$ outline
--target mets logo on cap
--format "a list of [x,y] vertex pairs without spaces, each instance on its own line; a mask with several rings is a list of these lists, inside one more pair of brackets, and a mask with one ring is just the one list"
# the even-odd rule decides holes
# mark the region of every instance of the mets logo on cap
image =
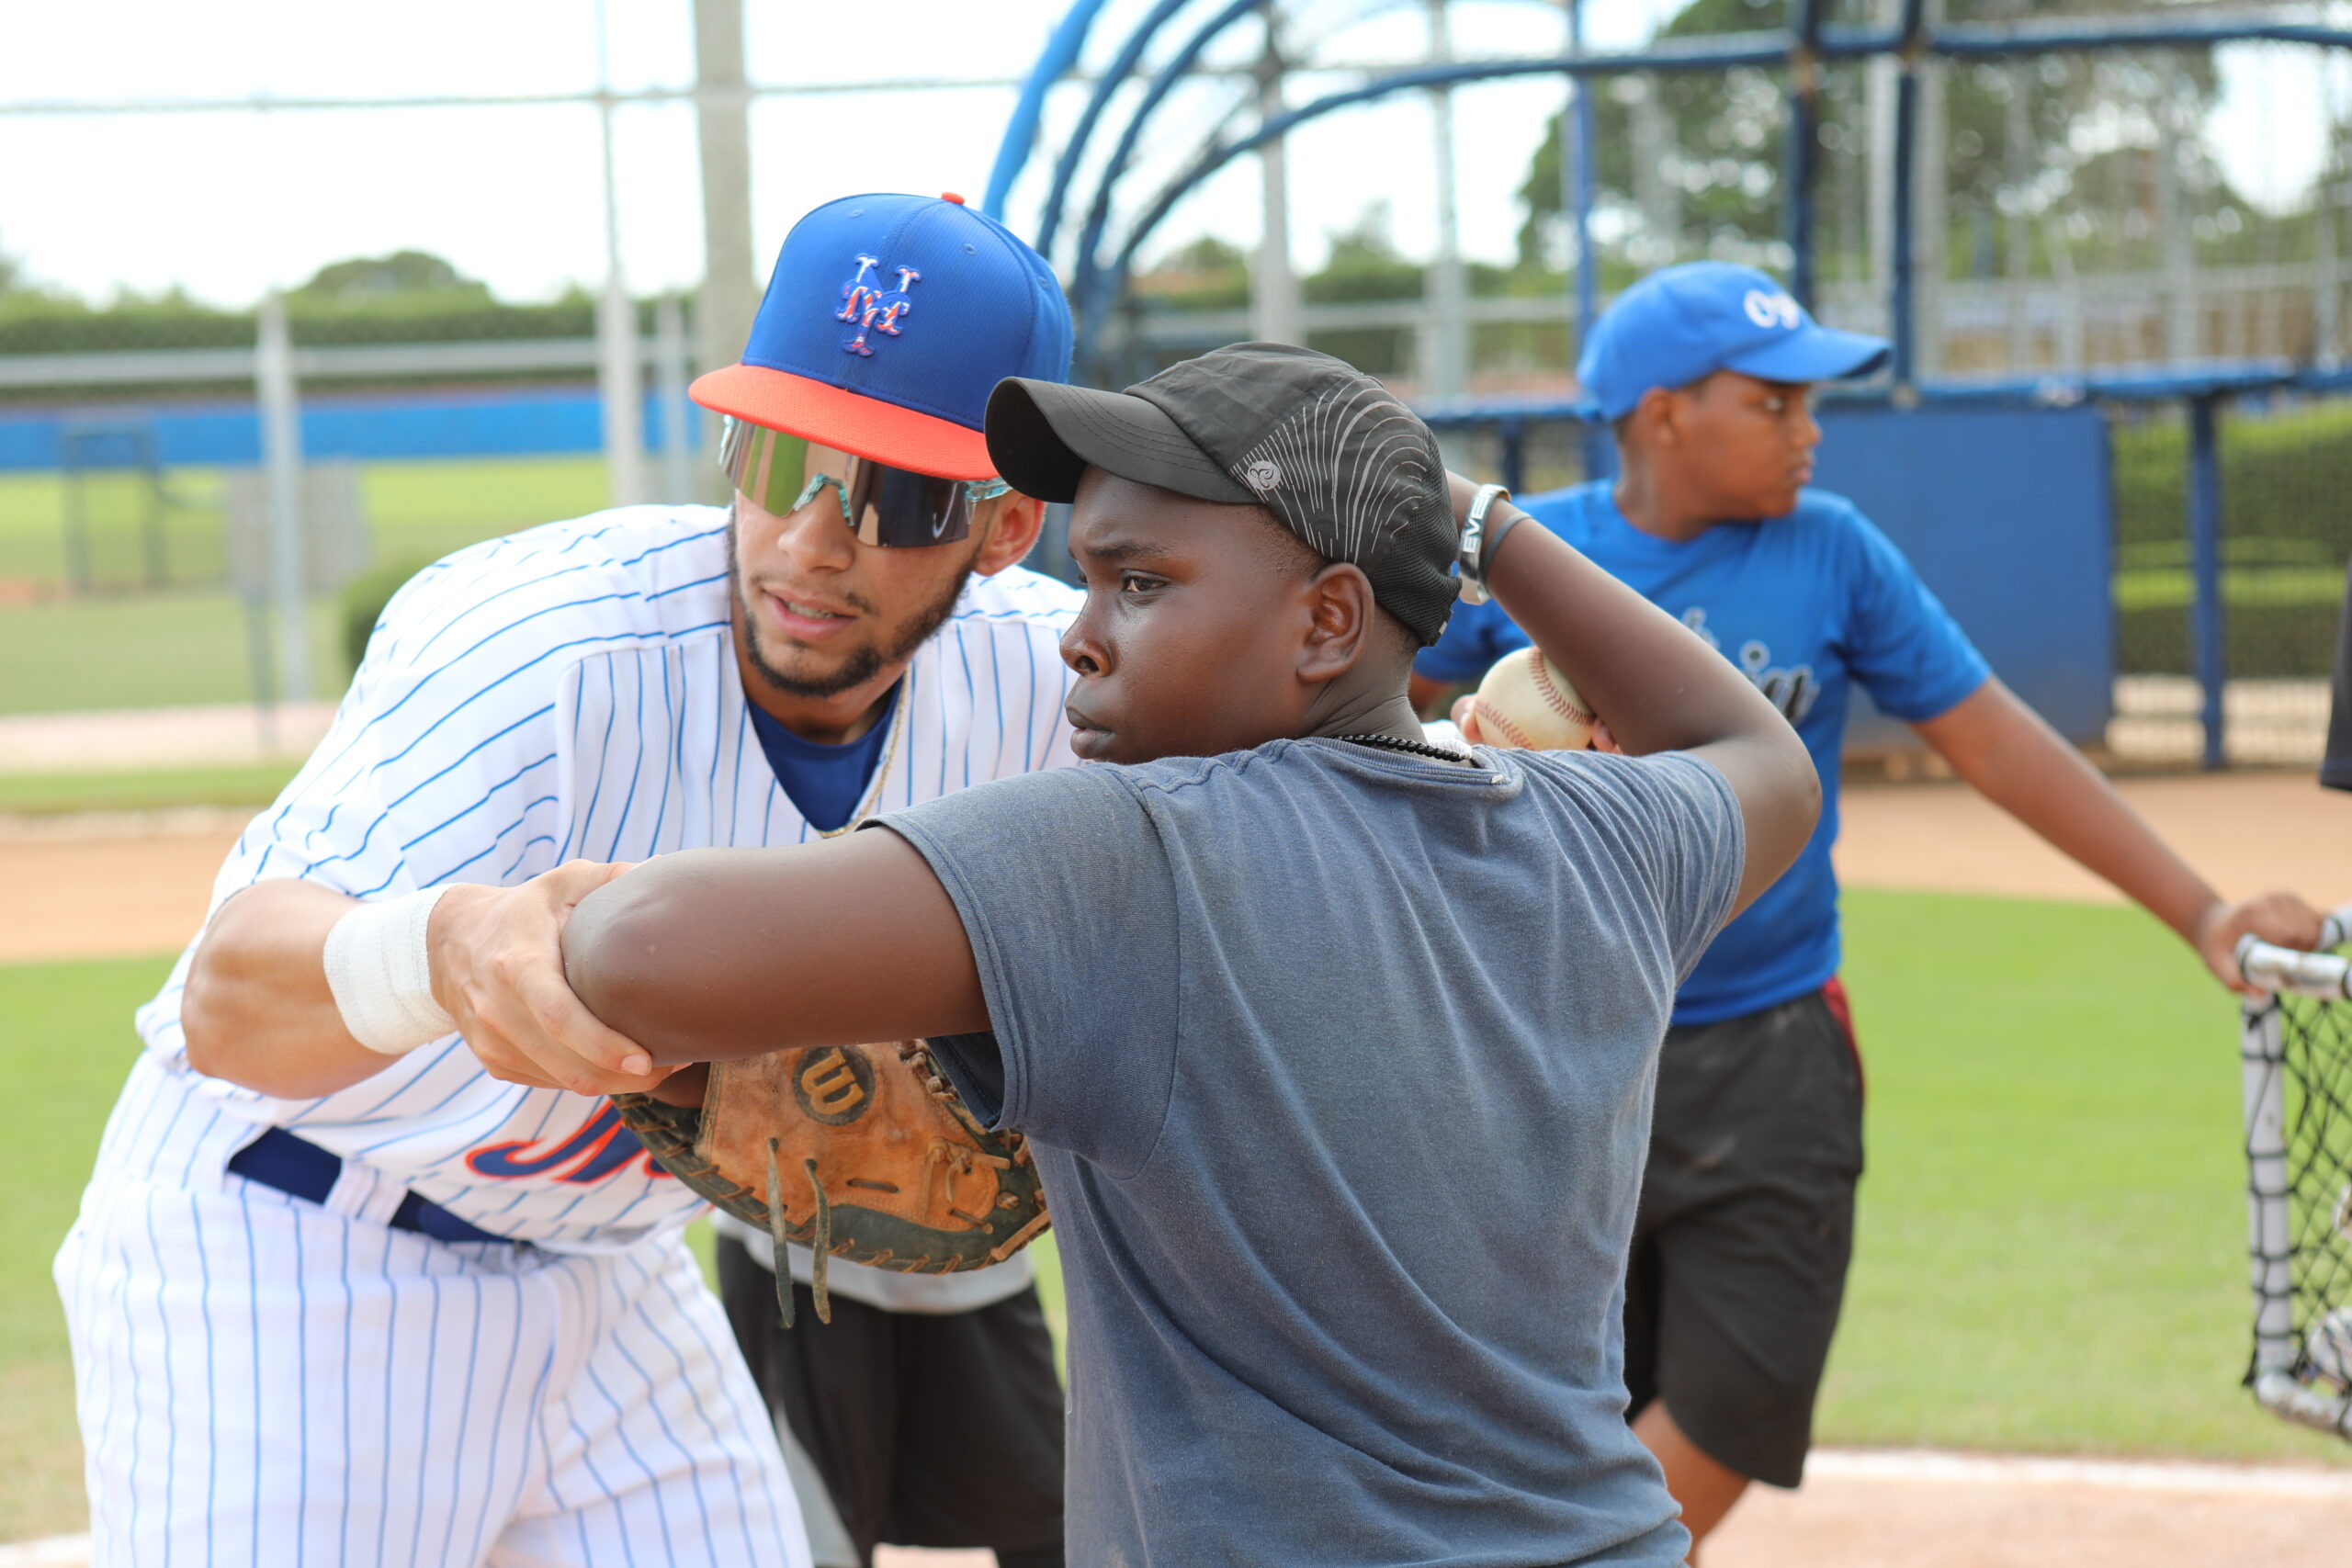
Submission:
[[833,319],[858,325],[856,335],[842,344],[844,352],[870,357],[875,350],[867,342],[870,333],[894,337],[900,335],[899,321],[913,309],[908,293],[922,276],[916,268],[902,265],[894,269],[899,279],[897,288],[886,289],[872,278],[876,269],[882,265],[877,257],[861,254],[855,257],[856,272],[839,292],[844,303]]
[[1072,331],[1062,288],[1044,259],[996,220],[968,209],[959,197],[876,194],[830,201],[799,220],[782,247],[740,363],[697,378],[692,395],[701,405],[752,423],[898,467],[943,478],[981,479],[996,474],[982,434],[989,393],[1008,376],[1062,382],[1068,377]]

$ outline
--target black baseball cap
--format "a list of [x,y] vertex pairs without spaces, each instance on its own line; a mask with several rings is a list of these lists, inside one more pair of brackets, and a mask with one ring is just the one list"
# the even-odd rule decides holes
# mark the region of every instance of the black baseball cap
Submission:
[[1455,597],[1456,532],[1444,463],[1429,427],[1376,380],[1337,358],[1287,344],[1244,343],[1216,349],[1114,393],[1040,379],[1012,377],[998,383],[989,400],[984,425],[991,462],[1014,489],[1043,501],[1070,502],[1087,466],[1205,501],[1263,506],[1326,560],[1351,562],[1365,573],[1379,604],[1428,646],[1443,631]]

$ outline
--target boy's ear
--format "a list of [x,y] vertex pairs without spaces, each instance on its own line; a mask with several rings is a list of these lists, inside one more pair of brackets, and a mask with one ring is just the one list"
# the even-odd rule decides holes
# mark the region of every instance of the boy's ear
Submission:
[[1308,615],[1308,633],[1300,649],[1299,677],[1315,683],[1330,680],[1355,667],[1365,652],[1377,604],[1371,585],[1360,568],[1347,562],[1333,562],[1320,569],[1302,584]]
[[1629,444],[1650,445],[1670,447],[1680,446],[1684,434],[1679,419],[1680,402],[1676,389],[1654,386],[1645,391],[1634,411],[1628,424]]

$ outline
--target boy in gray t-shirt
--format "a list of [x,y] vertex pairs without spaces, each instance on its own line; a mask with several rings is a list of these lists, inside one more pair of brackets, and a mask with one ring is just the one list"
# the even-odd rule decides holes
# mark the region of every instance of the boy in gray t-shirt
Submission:
[[[1819,789],[1801,745],[1753,687],[1696,638],[1491,496],[1448,479],[1426,427],[1365,376],[1305,349],[1254,344],[1218,351],[1116,394],[1016,380],[998,388],[986,432],[1001,471],[1026,494],[1074,502],[1070,537],[1089,601],[1065,642],[1077,751],[1106,765],[980,785],[834,840],[778,852],[695,852],[653,862],[581,902],[561,939],[571,1002],[507,1031],[519,1066],[581,1088],[639,1089],[650,1069],[808,1045],[924,1035],[976,1114],[1029,1134],[1053,1208],[1070,1306],[1069,1557],[1086,1564],[1675,1564],[1689,1546],[1657,1469],[1624,1426],[1621,1295],[1657,1051],[1676,988],[1714,931],[1785,867],[1811,831]],[[1459,582],[1493,591],[1636,756],[1448,750],[1424,739],[1404,695],[1410,657],[1442,630]]]

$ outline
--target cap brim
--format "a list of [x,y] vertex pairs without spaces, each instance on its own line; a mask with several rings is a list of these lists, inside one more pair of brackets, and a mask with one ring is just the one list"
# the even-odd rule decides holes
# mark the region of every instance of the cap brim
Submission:
[[1047,502],[1070,502],[1088,466],[1196,498],[1230,504],[1254,504],[1259,500],[1203,453],[1162,409],[1140,397],[1013,377],[1000,382],[991,394],[985,415],[988,449],[999,473],[1020,492]]
[[1890,353],[1890,344],[1883,338],[1816,326],[1793,333],[1759,349],[1725,358],[1721,367],[1766,380],[1787,382],[1809,382],[1839,380],[1870,373],[1883,364]]
[[707,373],[693,381],[689,395],[701,406],[844,452],[916,472],[951,479],[979,479],[997,477],[985,433],[791,373],[740,364]]

